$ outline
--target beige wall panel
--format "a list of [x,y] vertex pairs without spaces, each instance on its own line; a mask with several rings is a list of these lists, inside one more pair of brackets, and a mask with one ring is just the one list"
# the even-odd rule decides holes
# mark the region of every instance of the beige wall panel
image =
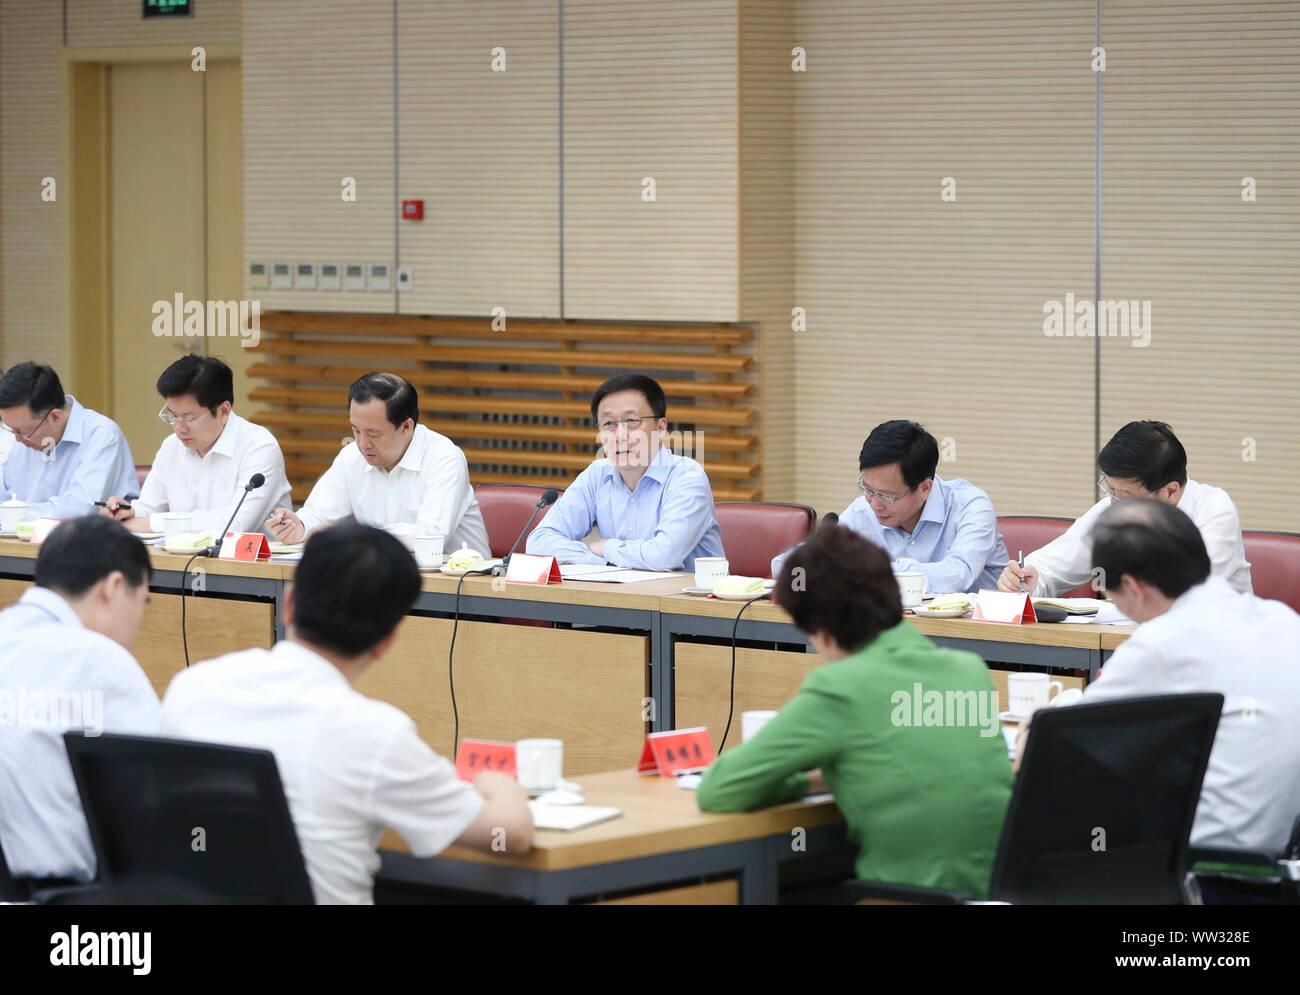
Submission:
[[[62,119],[60,114],[62,17],[60,4],[0,0],[0,135],[0,245],[0,365],[6,367],[29,358],[64,368],[66,357],[63,332],[62,239],[63,197],[61,159]],[[42,178],[47,175],[56,179],[58,200],[51,202],[41,200]]]
[[[1150,345],[1137,349],[1131,336],[1104,338],[1102,377],[1103,438],[1131,419],[1154,418],[1170,422],[1188,451],[1190,476],[1226,489],[1237,504],[1244,528],[1300,531],[1296,493],[1300,478],[1300,334],[1300,78],[1296,71],[1300,42],[1300,5],[1292,3],[1155,3],[1145,0],[1103,9],[1103,40],[1109,57],[1103,92],[1103,300],[1151,301]],[[1255,178],[1255,203],[1242,199],[1243,177]]]
[[[395,264],[393,17],[391,4],[354,0],[289,1],[247,0],[242,5],[244,144],[244,232],[246,261],[289,262]],[[302,310],[392,313],[396,291],[292,290],[247,291],[262,301],[264,310]],[[344,177],[356,180],[356,202],[342,201]]]
[[[191,17],[144,19],[140,0],[66,0],[67,42],[69,47],[170,44],[210,45],[239,42],[240,0],[195,0]],[[59,6],[54,0],[44,0],[51,6]]]
[[[1000,514],[1075,514],[1093,499],[1093,342],[1043,336],[1044,302],[1090,291],[1093,280],[1093,78],[1087,64],[1095,33],[1095,4],[1078,0],[861,4],[855,0],[808,0],[797,5],[799,43],[807,50],[807,68],[796,84],[797,304],[807,309],[808,331],[797,338],[798,439],[796,497],[821,511],[840,511],[856,497],[857,454],[869,429],[888,418],[915,418],[939,439],[952,439],[956,459],[939,463],[940,476],[966,478],[987,490]],[[957,201],[940,201],[942,178],[956,179]]]
[[[558,7],[555,0],[497,0],[489,5],[471,0],[430,4],[421,0],[400,0],[398,53],[400,198],[424,200],[424,220],[399,224],[401,266],[412,269],[413,289],[398,293],[401,313],[488,315],[493,307],[504,307],[509,316],[554,317],[559,315]],[[505,71],[492,71],[493,48],[505,48]]]
[[[564,5],[564,298],[566,318],[736,321],[738,314],[738,12],[736,0],[674,0],[650,5],[622,0],[571,0]],[[642,179],[655,178],[656,202],[642,201]]]
[[759,400],[763,497],[768,500],[793,500],[795,496],[795,335],[791,329],[791,310],[795,305],[795,160],[794,127],[796,74],[790,68],[790,51],[796,40],[794,6],[787,0],[742,0],[740,54],[741,251],[740,255],[741,319],[759,322],[758,360]]

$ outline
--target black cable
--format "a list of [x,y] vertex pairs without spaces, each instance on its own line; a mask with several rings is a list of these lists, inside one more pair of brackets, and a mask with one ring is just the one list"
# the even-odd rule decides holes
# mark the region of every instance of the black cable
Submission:
[[187,669],[190,664],[188,650],[186,626],[186,612],[185,593],[187,586],[187,574],[194,559],[206,554],[206,550],[201,550],[190,557],[184,566],[182,572],[181,601],[181,623],[185,662]]
[[748,607],[758,601],[769,597],[770,592],[765,591],[748,601],[740,608],[733,622],[733,631],[731,637],[731,664],[729,713],[723,736],[717,750],[717,755],[721,756],[732,722],[734,712],[735,694],[734,696],[738,624],[742,614]]
[[458,746],[459,720],[454,687],[453,661],[454,649],[459,622],[461,599],[461,588],[466,577],[472,575],[487,575],[492,573],[494,568],[486,568],[481,570],[467,571],[461,574],[456,589],[456,603],[452,637],[450,642],[448,664],[449,686],[453,711],[454,727],[453,747],[451,758],[454,764]]

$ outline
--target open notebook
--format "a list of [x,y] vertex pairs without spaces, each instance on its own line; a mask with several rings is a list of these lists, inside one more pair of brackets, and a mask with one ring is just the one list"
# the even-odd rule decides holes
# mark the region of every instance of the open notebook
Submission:
[[622,815],[621,809],[614,807],[605,807],[586,805],[548,805],[533,801],[528,803],[532,813],[535,828],[542,829],[568,831],[583,828],[616,818]]

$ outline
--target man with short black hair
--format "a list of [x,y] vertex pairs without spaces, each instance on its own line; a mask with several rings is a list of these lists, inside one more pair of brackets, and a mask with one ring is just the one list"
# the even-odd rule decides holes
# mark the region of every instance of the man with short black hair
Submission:
[[[593,395],[590,407],[604,455],[582,471],[528,537],[526,552],[553,555],[561,562],[603,564],[658,571],[694,570],[695,558],[725,556],[710,483],[702,465],[690,458],[676,455],[664,443],[667,426],[665,394],[657,381],[639,374],[620,374],[606,380]],[[586,540],[595,527],[600,537]]]
[[110,495],[132,493],[137,480],[129,446],[120,428],[110,419],[81,405],[74,397],[65,394],[57,373],[49,366],[24,361],[9,369],[0,379],[0,430],[13,436],[16,443],[0,467],[0,501],[12,494],[27,503],[26,518],[73,518],[91,513],[95,502],[106,500]]
[[1097,456],[1103,498],[1056,539],[1026,556],[1023,572],[1016,560],[1008,560],[997,583],[1001,590],[1019,592],[1022,577],[1028,590],[1036,597],[1055,597],[1090,580],[1092,530],[1099,517],[1114,501],[1130,498],[1156,499],[1184,511],[1200,531],[1211,561],[1211,573],[1224,578],[1234,589],[1249,594],[1253,590],[1238,511],[1226,491],[1188,479],[1186,450],[1167,424],[1156,421],[1133,421],[1120,428]]
[[400,624],[421,590],[418,568],[398,540],[380,529],[346,523],[311,535],[282,608],[288,636],[269,650],[254,648],[201,663],[175,676],[163,701],[163,735],[270,750],[274,753],[317,903],[372,903],[373,877],[381,862],[375,848],[388,825],[402,835],[417,856],[432,856],[454,842],[486,851],[516,853],[531,849],[533,825],[525,791],[513,779],[494,772],[481,774],[472,786],[458,779],[453,767],[421,740],[411,719],[393,706],[361,695],[351,685],[395,646]]
[[158,417],[173,430],[159,448],[138,499],[130,503],[120,495],[111,496],[101,514],[114,517],[134,532],[164,532],[162,514],[169,512],[189,513],[192,532],[217,534],[231,518],[253,475],[262,474],[265,484],[249,493],[229,527],[234,533],[260,531],[271,509],[292,501],[283,456],[275,437],[265,428],[249,422],[233,411],[233,377],[231,369],[217,357],[186,355],[168,366],[157,381],[157,390],[165,402]]
[[[935,438],[916,422],[895,419],[876,426],[867,437],[860,452],[857,488],[863,493],[846,508],[838,521],[886,551],[896,572],[924,573],[928,594],[969,592],[994,586],[1007,555],[991,500],[983,490],[962,479],[945,480],[937,475],[939,452]],[[772,561],[772,576],[777,576],[788,553],[783,553]]]
[[1169,502],[1124,499],[1102,511],[1092,533],[1092,559],[1106,592],[1124,614],[1141,624],[1107,661],[1099,677],[1084,690],[1083,703],[1178,693],[1217,692],[1225,699],[1191,835],[1194,845],[1261,849],[1277,853],[1284,849],[1300,803],[1300,618],[1287,605],[1233,589],[1225,577],[1214,575],[1200,528],[1182,511]]
[[855,870],[858,878],[966,891],[985,897],[1013,779],[999,724],[996,692],[984,661],[970,652],[939,648],[902,617],[900,593],[887,552],[844,526],[823,525],[803,544],[793,550],[778,577],[773,599],[787,610],[824,661],[806,677],[797,695],[749,741],[723,753],[705,773],[696,794],[703,811],[744,811],[795,800],[811,792],[832,791],[859,851]]
[[411,383],[391,372],[370,372],[349,387],[349,414],[354,441],[344,447],[314,487],[297,515],[288,507],[277,507],[266,525],[273,536],[287,543],[300,542],[311,531],[347,518],[388,530],[411,548],[416,535],[443,535],[448,551],[467,546],[487,556],[490,552],[487,530],[469,479],[468,464],[463,451],[450,440],[419,423],[418,394]]
[[145,612],[152,570],[147,550],[137,538],[116,523],[94,516],[83,516],[58,525],[45,540],[37,557],[34,582],[17,603],[0,613],[0,825],[0,844],[13,875],[53,884],[59,881],[87,882],[96,875],[96,858],[61,735],[68,729],[82,729],[91,736],[105,732],[153,736],[159,731],[160,709],[157,693],[129,650]]

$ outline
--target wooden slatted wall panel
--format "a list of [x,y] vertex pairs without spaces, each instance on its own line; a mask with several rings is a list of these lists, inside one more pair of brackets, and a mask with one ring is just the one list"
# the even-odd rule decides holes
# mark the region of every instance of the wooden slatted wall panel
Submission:
[[[564,4],[564,288],[566,317],[666,321],[735,321],[738,316],[738,0],[673,0],[652,4],[619,0],[567,0]],[[656,202],[642,201],[644,177],[656,180]]]
[[[1236,502],[1245,528],[1300,531],[1296,491],[1300,481],[1300,105],[1300,4],[1269,2],[1134,2],[1104,5],[1102,27],[1109,64],[1103,82],[1103,299],[1151,301],[1150,345],[1135,348],[1133,335],[1103,339],[1103,436],[1135,417],[1169,421],[1188,450],[1191,477],[1225,488]],[[1256,202],[1243,201],[1243,177],[1256,180]]]
[[[237,43],[240,39],[240,0],[195,0],[192,17],[143,18],[141,0],[66,0],[68,47],[77,47],[170,44],[210,45],[224,43]],[[49,0],[49,6],[59,6]]]
[[[0,265],[0,367],[31,359],[63,366],[66,356],[63,340],[62,225],[66,189],[62,186],[60,93],[62,88],[60,53],[62,30],[61,10],[58,4],[33,4],[16,0],[0,0],[0,135],[0,243],[5,247]],[[51,203],[41,199],[42,177],[55,177],[59,199]]]
[[741,92],[741,203],[741,319],[759,322],[758,372],[761,385],[759,414],[763,448],[762,489],[768,500],[793,500],[795,493],[795,337],[791,327],[791,310],[795,305],[795,158],[794,129],[795,75],[790,68],[790,52],[796,35],[793,5],[787,0],[742,0],[740,50]]
[[[394,104],[393,6],[368,0],[245,0],[242,6],[245,256],[247,261],[336,263],[389,264],[394,287],[397,206],[394,199]],[[394,312],[396,291],[292,290],[247,290],[265,309],[294,309],[341,312]],[[343,202],[341,182],[347,176],[356,180],[356,202]]]
[[[1044,336],[1042,308],[1047,300],[1091,293],[1093,281],[1094,81],[1088,64],[1095,31],[1095,4],[1081,0],[935,0],[862,4],[856,0],[808,0],[796,4],[798,43],[807,50],[807,70],[796,79],[797,303],[807,308],[808,332],[797,337],[798,436],[796,497],[822,511],[840,511],[854,499],[858,452],[869,429],[888,418],[913,418],[951,447],[939,475],[966,478],[987,490],[1000,514],[1078,513],[1093,500],[1093,342]],[[941,202],[941,180],[955,178],[957,201]]]
[[[559,149],[558,8],[555,0],[497,0],[489,4],[468,0],[431,4],[421,0],[399,0],[398,70],[401,198],[424,200],[425,220],[399,225],[401,265],[412,270],[413,288],[398,294],[402,313],[486,315],[496,306],[517,317],[559,317]],[[492,71],[493,48],[503,47],[505,71]]]

